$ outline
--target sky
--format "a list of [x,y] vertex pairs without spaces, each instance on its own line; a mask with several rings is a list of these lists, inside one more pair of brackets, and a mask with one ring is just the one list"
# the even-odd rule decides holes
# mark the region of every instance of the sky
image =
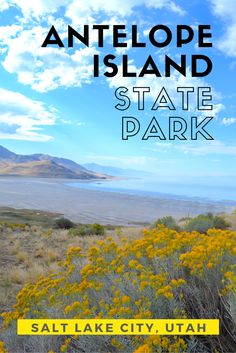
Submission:
[[[181,176],[192,177],[208,176],[213,177],[236,176],[236,98],[235,80],[236,74],[236,0],[194,0],[187,2],[183,0],[112,0],[108,2],[103,0],[0,0],[0,53],[1,57],[0,74],[0,144],[19,154],[44,153],[72,159],[79,163],[93,163],[151,171],[158,175],[177,177]],[[192,116],[198,116],[199,122],[206,116],[215,116],[208,129],[214,140],[163,141],[153,137],[143,142],[142,136],[154,116],[167,134],[169,116],[180,116],[190,123]],[[150,54],[163,74],[165,54],[178,62],[181,54],[186,54],[188,67],[186,78],[174,71],[169,78],[152,76],[124,78],[121,73],[122,55],[129,55],[129,69],[138,73]],[[188,87],[211,87],[213,99],[213,111],[196,111],[196,94],[192,95],[189,111],[182,111],[180,96],[176,90],[177,86]],[[173,32],[172,42],[167,47],[158,48],[149,44],[148,35],[151,28],[158,24],[167,25]],[[208,55],[213,63],[213,71],[205,77],[197,78],[191,77],[191,55]],[[67,48],[67,29],[69,25],[79,32],[86,23],[90,26],[90,43],[89,48],[75,40],[74,48]],[[122,140],[122,116],[132,116],[140,120],[140,133],[126,141]],[[163,86],[176,106],[176,112],[165,110],[150,110]],[[194,31],[193,41],[181,48],[176,47],[176,25],[190,25]],[[115,91],[120,85],[128,88],[132,106],[124,112],[115,109],[116,104]],[[204,24],[211,25],[213,48],[202,48],[198,47],[197,32],[198,26]],[[125,24],[127,37],[119,41],[127,42],[127,48],[113,48],[112,43],[112,27],[116,24]],[[106,69],[102,64],[103,56],[110,54],[116,55],[115,63],[119,66],[119,74],[112,78],[104,76]],[[40,47],[53,24],[66,47],[62,48],[50,45],[46,48]],[[137,96],[131,92],[134,87],[150,87],[150,93],[146,95],[144,111],[138,111]],[[98,47],[96,31],[91,28],[95,24],[107,24],[111,27],[106,31],[103,48]],[[137,25],[139,40],[148,44],[144,48],[131,48],[131,24]],[[93,57],[99,53],[101,62],[100,77],[93,77]],[[164,38],[160,32],[159,40]]]

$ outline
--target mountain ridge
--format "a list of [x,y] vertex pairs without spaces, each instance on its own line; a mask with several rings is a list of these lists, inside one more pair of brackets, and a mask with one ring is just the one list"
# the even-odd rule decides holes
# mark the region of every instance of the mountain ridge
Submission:
[[86,180],[99,179],[106,179],[109,177],[103,174],[92,171],[69,159],[51,156],[46,154],[41,154],[39,153],[35,154],[23,155],[15,153],[0,145],[0,175],[9,176],[26,176],[35,177],[75,179],[82,179]]
[[132,177],[148,177],[153,176],[153,173],[140,170],[137,170],[129,168],[123,168],[110,166],[97,164],[95,163],[87,163],[82,165],[84,167],[95,172],[102,173],[115,176]]

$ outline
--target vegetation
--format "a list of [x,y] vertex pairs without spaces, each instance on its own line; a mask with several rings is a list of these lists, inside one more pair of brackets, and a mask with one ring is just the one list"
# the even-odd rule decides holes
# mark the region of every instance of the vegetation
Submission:
[[91,234],[100,235],[104,235],[105,233],[105,227],[97,223],[96,223],[92,225],[92,231],[93,233]]
[[69,231],[69,235],[74,236],[81,236],[100,235],[105,235],[105,228],[104,226],[97,223],[93,224],[79,225],[75,228],[71,228]]
[[193,218],[189,217],[183,218],[178,222],[171,216],[166,216],[155,221],[153,226],[154,228],[158,226],[159,225],[163,225],[168,228],[171,229],[179,231],[181,230],[185,230],[190,232],[195,231],[197,231],[201,233],[205,233],[208,231],[207,230],[215,228],[216,229],[228,229],[230,226],[230,222],[228,222],[223,216],[217,215],[213,215],[212,213],[209,213],[205,214],[201,214]]
[[154,228],[158,226],[159,225],[163,225],[168,228],[171,229],[178,230],[180,229],[179,225],[178,225],[176,220],[171,216],[167,216],[160,218],[156,220],[153,226]]
[[52,227],[55,223],[55,219],[59,217],[60,215],[61,214],[44,211],[27,209],[16,209],[8,207],[0,207],[0,217],[1,223],[5,223],[7,225],[14,224],[18,224],[40,226],[46,228]]
[[189,231],[193,231],[195,230],[199,232],[206,233],[208,229],[214,228],[217,229],[226,229],[230,227],[230,223],[229,223],[221,216],[216,216],[210,213],[206,213],[208,214],[201,214],[189,220],[186,225],[186,230]]
[[[24,353],[27,346],[27,352],[57,352],[76,353],[80,352],[93,353],[113,352],[140,353],[190,353],[235,352],[235,339],[232,333],[236,330],[235,312],[236,302],[236,231],[210,229],[205,235],[197,232],[178,232],[161,226],[150,230],[144,230],[142,236],[132,240],[122,234],[115,241],[115,236],[99,240],[86,251],[80,246],[72,246],[68,251],[60,271],[50,275],[41,277],[35,284],[28,284],[19,292],[14,309],[3,314],[4,323],[3,342],[9,352]],[[159,336],[99,336],[61,337],[45,337],[29,336],[15,337],[16,318],[32,318],[40,318],[111,318],[220,318],[221,336],[167,336],[163,337]]]
[[60,229],[70,229],[74,227],[75,225],[72,221],[66,218],[60,218],[55,221],[55,228]]
[[[11,305],[14,304],[17,292],[26,284],[30,282],[35,283],[42,274],[47,275],[53,272],[59,271],[59,263],[64,258],[69,247],[76,246],[81,246],[85,251],[101,237],[100,235],[91,234],[87,237],[81,236],[77,233],[72,236],[68,233],[74,229],[68,230],[63,229],[47,228],[36,225],[25,224],[11,222],[13,221],[0,221],[0,241],[1,245],[0,252],[0,304],[1,312],[5,310],[11,310]],[[117,229],[109,230],[109,233],[116,237]],[[132,228],[135,237],[139,231]],[[131,233],[131,230],[126,229],[126,233]]]

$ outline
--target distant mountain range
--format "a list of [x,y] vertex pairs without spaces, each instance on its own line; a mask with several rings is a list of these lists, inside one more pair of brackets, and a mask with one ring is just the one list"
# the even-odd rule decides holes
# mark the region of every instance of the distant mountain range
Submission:
[[87,164],[83,164],[83,168],[84,167],[90,170],[98,173],[102,173],[115,176],[132,177],[146,177],[154,175],[150,172],[147,172],[139,170],[120,168],[109,166],[104,166],[94,163],[89,163]]
[[9,150],[2,146],[0,146],[0,175],[16,176],[43,177],[48,178],[83,179],[87,180],[94,179],[106,179],[109,177],[101,173],[92,171],[80,165],[73,161],[68,159],[50,156],[51,155],[39,154],[23,155],[17,154]]
[[143,171],[120,168],[109,166],[105,166],[94,163],[90,163],[81,165],[69,159],[57,157],[45,154],[35,154],[23,155],[15,153],[0,145],[0,176],[23,176],[43,178],[53,178],[76,179],[92,180],[99,179],[109,179],[114,176],[121,177],[141,177],[150,176],[153,174]]

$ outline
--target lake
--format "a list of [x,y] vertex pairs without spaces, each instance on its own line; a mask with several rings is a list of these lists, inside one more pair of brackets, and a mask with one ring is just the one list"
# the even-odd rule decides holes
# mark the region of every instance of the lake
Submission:
[[156,177],[137,177],[115,180],[84,182],[72,182],[66,184],[74,187],[92,190],[123,193],[131,195],[141,195],[153,197],[158,196],[164,196],[168,198],[195,198],[206,199],[214,201],[223,201],[227,200],[236,202],[236,178],[232,176],[233,177],[193,177],[189,178],[183,177],[175,178],[168,177],[164,178]]

